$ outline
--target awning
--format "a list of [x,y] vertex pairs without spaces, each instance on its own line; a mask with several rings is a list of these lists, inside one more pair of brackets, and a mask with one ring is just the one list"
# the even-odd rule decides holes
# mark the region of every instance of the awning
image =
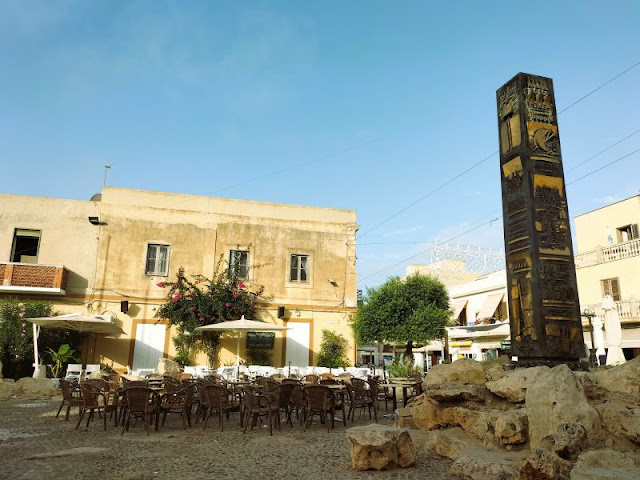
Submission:
[[452,308],[452,320],[455,321],[459,316],[462,311],[465,307],[467,303],[466,299],[465,301],[454,302]]
[[126,333],[113,321],[113,317],[109,315],[86,315],[80,312],[49,317],[27,318],[27,321],[41,327],[45,328],[71,330],[88,333],[95,333],[109,335],[120,335]]
[[503,292],[498,294],[493,294],[488,296],[485,301],[483,306],[479,312],[478,311],[477,320],[482,320],[488,318],[492,318],[497,308],[501,302],[504,296]]
[[464,339],[486,337],[510,337],[510,326],[509,322],[500,322],[493,324],[486,324],[455,327],[447,327],[446,329],[450,340],[455,339]]

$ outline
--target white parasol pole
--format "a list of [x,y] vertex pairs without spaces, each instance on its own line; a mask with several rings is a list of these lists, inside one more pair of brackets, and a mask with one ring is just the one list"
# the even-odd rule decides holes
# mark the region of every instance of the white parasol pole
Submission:
[[242,332],[238,332],[237,339],[237,348],[236,367],[236,380],[240,379],[239,378],[240,355],[240,337]]
[[39,327],[33,322],[33,333],[34,355],[34,367],[33,378],[39,378],[40,374],[39,364],[38,345]]

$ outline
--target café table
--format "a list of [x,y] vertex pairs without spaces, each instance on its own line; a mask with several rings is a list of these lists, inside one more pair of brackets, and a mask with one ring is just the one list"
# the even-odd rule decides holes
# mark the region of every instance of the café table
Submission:
[[397,397],[396,390],[398,387],[402,387],[404,407],[406,405],[407,393],[407,389],[412,388],[418,383],[416,382],[399,382],[395,383],[382,383],[378,385],[381,388],[392,388],[392,398],[393,412],[397,411]]

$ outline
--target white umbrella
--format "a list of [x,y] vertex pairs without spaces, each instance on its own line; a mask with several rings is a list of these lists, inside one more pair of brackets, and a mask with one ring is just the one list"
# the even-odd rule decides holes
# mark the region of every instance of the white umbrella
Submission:
[[596,361],[599,366],[600,364],[600,357],[606,355],[604,339],[603,326],[602,321],[599,316],[594,316],[592,320],[593,336],[593,345],[596,350]]
[[[229,321],[197,327],[195,330],[200,332],[213,331],[215,332],[230,331],[241,333],[242,332],[253,332],[276,331],[281,331],[288,330],[288,327],[258,321],[248,320],[242,315],[241,320]],[[237,338],[236,371],[239,372],[240,356],[240,334]]]
[[618,365],[626,362],[621,346],[622,338],[621,324],[615,303],[610,295],[606,295],[603,300],[602,308],[605,312],[605,329],[607,338],[608,348],[606,361],[606,365]]
[[34,358],[35,361],[33,378],[40,376],[39,366],[38,343],[38,339],[41,328],[46,328],[67,330],[71,330],[86,333],[96,333],[108,335],[118,335],[126,333],[113,321],[113,315],[86,315],[80,312],[49,317],[38,317],[25,319],[33,324]]

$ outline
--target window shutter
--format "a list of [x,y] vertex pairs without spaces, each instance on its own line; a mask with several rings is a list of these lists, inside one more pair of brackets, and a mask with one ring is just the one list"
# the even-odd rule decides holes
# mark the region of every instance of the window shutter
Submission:
[[631,236],[630,240],[638,239],[639,238],[638,229],[638,224],[631,224],[630,227],[631,232]]
[[290,281],[297,281],[298,279],[297,273],[298,265],[298,257],[295,255],[291,255]]
[[622,235],[622,231],[620,229],[616,229],[617,243],[622,243],[623,241]]
[[159,258],[157,272],[155,273],[164,274],[167,272],[168,246],[160,246],[158,247],[159,253]]
[[146,271],[148,273],[154,273],[155,267],[156,256],[157,252],[157,248],[153,245],[149,245],[148,248],[147,254]]
[[610,280],[611,284],[611,295],[614,301],[620,301],[621,299],[618,279],[616,278],[617,279],[612,279]]
[[300,281],[305,282],[307,281],[307,277],[308,257],[306,256],[301,256],[300,259]]

